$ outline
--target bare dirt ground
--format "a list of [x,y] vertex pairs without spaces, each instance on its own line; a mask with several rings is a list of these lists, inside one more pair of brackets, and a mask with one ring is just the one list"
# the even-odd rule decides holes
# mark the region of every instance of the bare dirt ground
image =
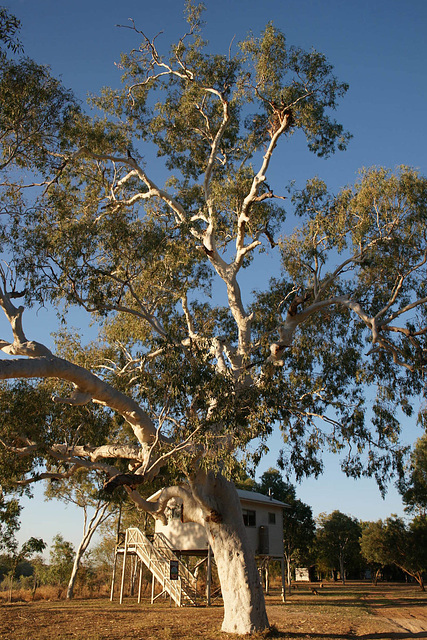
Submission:
[[371,593],[366,596],[366,600],[376,614],[385,618],[391,622],[403,631],[408,631],[418,635],[414,637],[427,638],[427,596],[418,591],[410,594],[406,591],[398,587],[394,589],[391,585],[384,593],[384,597],[377,595]]
[[[222,618],[222,607],[219,603],[210,608],[204,607],[178,609],[170,605],[168,601],[157,601],[153,606],[146,600],[140,604],[127,598],[122,605],[103,599],[77,599],[72,602],[56,601],[16,602],[0,605],[0,640],[216,640],[227,637],[219,631]],[[427,638],[427,593],[422,593],[413,585],[382,584],[374,587],[367,583],[351,583],[345,586],[327,583],[315,596],[308,587],[299,587],[283,604],[278,592],[266,597],[271,630],[257,636],[263,639],[278,638],[290,640],[352,640],[357,637],[366,640],[403,640],[413,638]]]

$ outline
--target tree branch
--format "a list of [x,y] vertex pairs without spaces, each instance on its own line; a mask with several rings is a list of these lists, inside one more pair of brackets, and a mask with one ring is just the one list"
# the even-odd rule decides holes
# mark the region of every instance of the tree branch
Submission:
[[60,358],[52,356],[51,358],[34,358],[30,360],[22,360],[0,361],[0,379],[27,378],[56,378],[73,383],[80,392],[89,395],[94,402],[107,406],[121,414],[131,426],[138,441],[142,444],[148,444],[155,438],[157,430],[147,413],[141,409],[137,403],[130,398],[82,367]]

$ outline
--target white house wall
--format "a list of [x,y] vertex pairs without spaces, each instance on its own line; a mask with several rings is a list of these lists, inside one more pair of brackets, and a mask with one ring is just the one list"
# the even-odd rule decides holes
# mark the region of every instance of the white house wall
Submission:
[[171,519],[167,525],[162,524],[160,520],[156,520],[155,527],[155,532],[164,534],[171,542],[174,549],[182,551],[206,551],[208,547],[208,541],[204,527],[196,523],[183,523],[178,519]]
[[[247,526],[246,531],[250,541],[251,546],[255,553],[259,553],[259,548],[260,526],[268,527],[269,547],[268,555],[281,557],[283,554],[283,509],[273,504],[255,504],[249,501],[241,500],[242,509],[254,510],[256,514],[256,521],[255,526]],[[269,524],[269,513],[274,513],[276,520],[275,524]]]
[[[241,498],[242,510],[248,509],[255,512],[255,526],[247,526],[246,531],[254,554],[259,554],[260,532],[260,527],[268,527],[269,544],[268,555],[279,557],[283,556],[283,505],[272,502],[259,503],[248,499]],[[172,518],[166,526],[156,519],[155,528],[156,533],[162,532],[170,541],[174,549],[184,551],[205,552],[209,546],[204,527],[195,523],[182,523],[179,518]],[[275,524],[269,523],[269,513],[275,513]]]

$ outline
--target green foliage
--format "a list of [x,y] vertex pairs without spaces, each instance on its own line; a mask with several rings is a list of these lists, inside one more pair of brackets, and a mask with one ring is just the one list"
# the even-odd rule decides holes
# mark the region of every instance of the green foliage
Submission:
[[64,89],[59,81],[53,78],[46,67],[38,65],[31,60],[25,58],[18,61],[3,61],[0,73],[0,98],[2,105],[0,116],[0,129],[2,133],[0,140],[0,170],[29,167],[45,176],[58,166],[58,161],[51,154],[63,152],[67,149],[67,136],[78,108],[70,92]]
[[0,7],[0,58],[3,60],[5,53],[4,46],[7,50],[11,50],[14,54],[18,52],[23,48],[17,37],[21,24],[18,18],[12,14],[4,7]]
[[[170,170],[176,170],[183,180],[179,181],[179,196],[186,206],[185,194],[190,184],[205,172],[211,152],[211,144],[223,126],[224,100],[227,100],[227,125],[223,133],[210,188],[210,199],[226,234],[234,217],[232,208],[220,207],[229,197],[233,201],[232,193],[241,182],[241,170],[268,141],[284,114],[293,113],[289,133],[301,129],[307,136],[309,148],[319,155],[326,155],[336,148],[344,148],[349,138],[341,126],[330,120],[327,112],[336,108],[338,100],[347,91],[347,85],[337,81],[324,57],[316,52],[308,53],[293,47],[288,48],[283,34],[269,24],[259,38],[252,35],[239,44],[237,54],[230,56],[208,53],[208,44],[200,38],[200,15],[191,14],[189,32],[172,48],[168,58],[156,49],[157,42],[152,42],[135,27],[136,35],[142,37],[142,44],[121,60],[126,86],[120,93],[106,89],[95,104],[121,120],[124,126],[133,128],[135,137],[154,143]],[[188,212],[197,211],[197,200],[193,199]],[[253,168],[248,164],[246,178],[254,177]],[[253,209],[262,212],[266,207],[261,202]],[[171,73],[163,73],[166,64]]]
[[[65,330],[57,333],[57,353],[89,369],[137,402],[170,440],[156,442],[156,454],[162,457],[164,478],[176,481],[199,466],[237,475],[240,461],[256,465],[275,426],[280,425],[285,444],[279,458],[283,469],[295,471],[296,477],[323,472],[322,453],[327,450],[342,454],[342,469],[351,476],[374,475],[382,491],[392,474],[402,474],[405,449],[400,442],[399,411],[411,416],[413,399],[424,393],[426,299],[425,234],[427,180],[409,168],[364,170],[356,184],[335,195],[316,177],[299,193],[290,193],[285,210],[266,181],[271,155],[293,132],[302,132],[310,150],[322,157],[346,146],[350,136],[330,117],[347,90],[322,54],[289,46],[283,33],[269,23],[258,37],[251,33],[230,55],[215,55],[202,37],[202,6],[187,3],[188,32],[167,53],[160,50],[161,37],[151,40],[134,24],[131,30],[139,45],[122,57],[123,87],[106,89],[91,100],[97,115],[86,114],[47,70],[28,60],[9,61],[1,71],[0,84],[4,102],[0,130],[4,132],[3,165],[42,175],[43,188],[30,195],[17,184],[5,184],[1,210],[12,214],[1,232],[15,274],[2,277],[13,298],[66,310],[73,303],[90,312],[100,328],[100,340],[89,346]],[[50,406],[49,394],[65,395],[66,385],[51,382],[35,387],[8,385],[1,401],[5,417],[1,430],[8,447],[1,454],[6,476],[13,480],[35,472],[46,456],[48,470],[69,471],[68,463],[59,464],[47,451],[53,443],[99,445],[107,443],[133,444],[136,438],[123,416],[112,417],[108,410]],[[281,255],[281,271],[245,307],[238,277],[267,246]],[[155,150],[170,174],[163,189],[153,182],[153,159],[145,158],[146,145]],[[279,339],[280,360],[270,358],[272,342],[295,319],[289,342]],[[228,292],[225,305],[212,300],[217,275]],[[10,448],[28,447],[29,441],[37,443],[38,451],[17,460]],[[34,419],[20,418],[23,403],[34,411]],[[25,143],[16,135],[21,129],[26,132]],[[288,232],[294,222],[302,220],[294,232]],[[253,451],[248,444],[257,438],[259,443]]]
[[326,564],[330,569],[339,570],[341,574],[342,581],[345,582],[345,575],[348,570],[353,567],[357,568],[360,564],[360,544],[361,526],[357,519],[335,510],[330,514],[320,514],[318,521],[318,526],[316,532],[316,544],[317,556],[320,563]]
[[324,55],[315,51],[308,52],[296,47],[288,47],[284,34],[277,30],[271,22],[259,38],[252,35],[240,45],[245,61],[250,61],[253,71],[246,71],[241,80],[247,100],[256,101],[265,108],[265,112],[253,118],[252,129],[259,144],[266,141],[272,127],[277,126],[276,119],[280,110],[292,113],[292,127],[290,133],[300,128],[306,135],[309,149],[320,156],[326,156],[334,151],[336,147],[341,150],[345,149],[351,136],[341,126],[327,116],[327,109],[335,109],[339,98],[343,96],[348,88],[347,84],[338,82],[331,72],[333,68],[326,60]]
[[408,524],[401,518],[392,516],[384,521],[369,524],[363,531],[361,542],[362,553],[369,562],[374,562],[383,566],[387,564],[394,564],[417,581],[423,591],[424,589],[423,575],[427,568],[427,521],[425,516],[417,516]]
[[[44,465],[46,471],[66,471],[71,466],[65,459],[63,463],[54,456],[50,455],[49,451],[53,444],[60,442],[72,445],[79,437],[83,437],[94,445],[103,444],[106,437],[112,433],[111,416],[101,408],[95,406],[85,407],[77,407],[63,406],[52,402],[52,396],[55,392],[60,395],[64,390],[64,385],[48,381],[35,385],[23,381],[19,381],[9,385],[3,385],[0,395],[1,418],[0,423],[0,437],[3,445],[0,449],[0,480],[5,490],[17,489],[16,483],[25,479],[38,478]],[[17,490],[31,495],[30,485],[20,485]]]
[[[41,439],[41,444],[48,443],[51,437],[55,438],[57,434],[52,433],[47,426],[47,415],[51,408],[50,397],[44,388],[37,389],[25,382],[19,381],[10,385],[3,385],[0,396],[1,418],[0,427],[2,441],[18,449],[35,440]],[[30,449],[28,456],[17,456],[15,451],[2,446],[0,450],[1,468],[1,481],[3,486],[7,488],[13,488],[16,481],[40,463],[43,453],[43,445],[40,452]]]
[[21,561],[29,557],[35,553],[40,553],[46,548],[46,544],[41,538],[30,537],[28,541],[23,544],[20,553]]
[[68,582],[73,564],[75,553],[74,547],[72,543],[65,540],[61,534],[58,534],[53,538],[50,550],[50,558],[49,569],[50,579],[52,582],[62,586]]
[[17,544],[15,537],[15,533],[19,530],[20,526],[19,518],[22,508],[16,498],[6,498],[6,497],[1,489],[0,496],[0,550],[5,550],[10,553],[16,550]]
[[[322,470],[321,453],[326,447],[335,452],[347,450],[347,443],[353,442],[352,451],[341,463],[345,472],[356,477],[363,473],[374,475],[383,491],[391,471],[402,476],[405,451],[399,444],[400,422],[397,414],[412,415],[418,397],[423,394],[425,303],[425,227],[427,192],[426,179],[409,168],[401,167],[396,173],[376,168],[362,172],[359,182],[335,196],[328,193],[325,185],[317,179],[310,181],[302,192],[294,195],[295,212],[305,219],[296,232],[284,236],[281,242],[283,277],[272,280],[270,290],[260,294],[253,306],[260,340],[277,321],[277,312],[293,290],[298,289],[302,308],[326,299],[347,298],[353,306],[327,306],[306,319],[303,330],[294,338],[292,350],[285,350],[281,357],[289,374],[285,384],[281,381],[283,392],[276,395],[276,411],[285,431],[288,443],[284,453],[284,463],[294,467],[299,477],[309,467],[318,474]],[[327,404],[332,410],[328,415],[332,425],[330,438],[317,420],[311,420],[309,416],[324,416]],[[376,388],[376,395],[370,410],[366,394],[366,387]],[[370,322],[363,318],[375,318],[377,332],[373,337]],[[272,389],[276,387],[281,374],[273,377]],[[362,318],[352,315],[354,309],[363,311]],[[294,405],[288,398],[298,398]],[[283,397],[287,402],[280,406]]]
[[416,512],[423,516],[427,515],[427,434],[425,434],[417,440],[411,455],[408,474],[399,484],[399,490],[408,512]]

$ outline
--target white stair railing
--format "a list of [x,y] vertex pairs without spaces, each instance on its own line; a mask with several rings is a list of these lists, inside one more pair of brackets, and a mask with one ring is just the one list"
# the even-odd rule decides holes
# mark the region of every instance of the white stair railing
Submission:
[[[138,528],[128,528],[126,532],[124,547],[123,551],[125,556],[129,553],[135,553],[143,562],[160,584],[163,590],[162,593],[166,591],[178,606],[182,606],[184,600],[195,605],[196,597],[196,579],[182,562],[177,558],[172,549],[171,544],[164,534],[155,534],[152,543]],[[170,575],[170,560],[178,561],[179,571],[179,575],[178,579],[171,580]]]
[[154,534],[153,541],[153,546],[160,551],[161,555],[167,559],[168,561],[173,560],[178,562],[179,570],[179,575],[181,578],[182,587],[190,597],[195,600],[197,593],[197,579],[180,559],[176,555],[173,550],[172,545],[168,538],[161,532]]

